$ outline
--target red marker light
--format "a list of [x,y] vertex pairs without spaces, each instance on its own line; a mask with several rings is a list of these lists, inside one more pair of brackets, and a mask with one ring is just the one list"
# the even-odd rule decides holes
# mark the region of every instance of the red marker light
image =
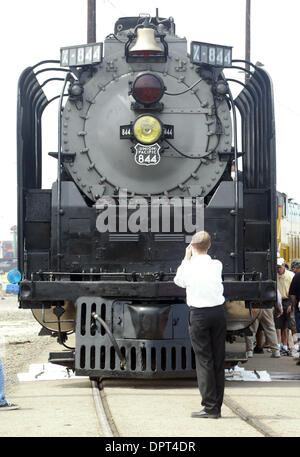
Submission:
[[153,74],[147,73],[137,77],[133,85],[132,94],[136,101],[145,105],[155,103],[159,101],[162,97],[164,93],[165,89],[164,83],[161,78]]

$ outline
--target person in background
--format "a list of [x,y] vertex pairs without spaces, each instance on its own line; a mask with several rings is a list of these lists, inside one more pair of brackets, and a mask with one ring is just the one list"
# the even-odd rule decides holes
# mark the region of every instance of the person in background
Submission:
[[[257,329],[255,337],[256,341],[256,344],[253,350],[253,353],[256,354],[262,354],[264,353],[263,346],[263,342],[265,337],[264,333],[264,329],[260,321],[259,322],[258,329]],[[254,339],[254,335],[251,337],[249,338]],[[251,352],[249,356],[250,357],[252,357]],[[250,346],[251,348],[251,344],[250,342]],[[252,343],[252,347],[253,349],[253,345]]]
[[296,273],[300,271],[300,260],[295,260],[291,262],[291,271],[294,273]]
[[[292,301],[292,310],[290,314],[290,325],[291,325],[290,329],[291,333],[290,340],[290,347],[293,352],[294,349],[296,344],[298,348],[298,341],[297,332],[298,334],[295,318],[295,306]],[[291,262],[291,270],[294,274],[300,271],[300,262],[297,258],[295,260]]]
[[300,356],[300,272],[297,272],[294,277],[291,283],[289,291],[290,300],[293,305],[294,309],[294,313],[296,329],[296,333],[293,335],[297,338],[297,342],[294,338],[294,346],[292,350],[292,355],[299,360]]
[[[296,344],[298,348],[298,342],[296,325],[295,316],[295,305],[291,301],[292,309],[290,315],[290,325],[288,337],[288,343],[289,349],[293,352]],[[294,259],[291,263],[291,269],[290,269],[294,274],[300,271],[300,260],[298,259]]]
[[289,293],[290,285],[295,274],[285,268],[285,262],[283,258],[277,258],[277,286],[280,293],[282,299],[282,303],[283,313],[278,317],[274,317],[275,322],[275,326],[277,330],[277,334],[278,342],[280,345],[280,350],[282,355],[291,355],[291,354],[288,348],[288,332],[291,327],[291,323],[290,316],[292,310],[292,306],[289,297]]
[[[231,179],[234,180],[235,180],[236,169],[235,160],[232,161],[231,170]],[[237,179],[239,181],[243,181],[243,172],[240,170],[238,170]]]
[[[280,352],[278,347],[278,343],[274,320],[273,308],[269,308],[267,309],[262,309],[260,315],[255,320],[250,327],[251,332],[252,330],[253,336],[251,337],[246,336],[246,349],[247,357],[249,358],[253,357],[253,352],[258,354],[263,353],[263,335],[258,335],[257,340],[257,351],[253,350],[253,339],[257,332],[260,324],[263,329],[266,339],[272,352],[271,357],[280,358]],[[277,306],[280,298],[280,294],[277,294]]]
[[[274,309],[274,317],[278,318],[283,314],[282,301],[281,295],[278,289],[277,290],[277,300]],[[267,348],[267,352],[271,352],[270,346],[267,341],[265,341],[264,348]],[[278,349],[280,352],[280,345],[278,342]],[[262,341],[261,344],[260,343],[259,347],[262,347],[263,343]],[[275,322],[274,320],[274,324],[275,326]],[[277,330],[276,333],[277,335]],[[254,351],[255,353],[255,350]]]
[[0,411],[4,411],[11,410],[19,409],[19,406],[15,404],[11,403],[8,402],[5,397],[5,383],[4,372],[2,362],[0,358]]
[[[19,409],[19,406],[15,404],[11,403],[6,400],[5,393],[5,379],[3,366],[1,358],[0,358],[0,411],[5,411],[10,410]],[[4,354],[2,354],[1,355],[2,351],[2,340],[0,335],[0,357]],[[1,287],[1,291],[2,289],[2,277],[0,273],[1,283],[0,281]],[[2,295],[1,298],[3,298]],[[2,293],[3,295],[3,290]]]
[[185,257],[177,271],[174,281],[179,287],[186,288],[186,303],[190,307],[189,328],[191,343],[195,353],[197,379],[204,409],[198,412],[192,412],[191,416],[195,418],[209,418],[216,419],[221,417],[221,408],[223,401],[225,381],[225,373],[224,369],[225,359],[226,319],[225,315],[222,276],[222,263],[218,260],[214,260],[206,253],[211,245],[210,235],[204,231],[196,233],[192,238],[191,244],[187,247]]
[[280,317],[283,313],[282,298],[280,293],[278,289],[277,290],[277,302],[274,311],[274,315],[276,315],[276,317]]

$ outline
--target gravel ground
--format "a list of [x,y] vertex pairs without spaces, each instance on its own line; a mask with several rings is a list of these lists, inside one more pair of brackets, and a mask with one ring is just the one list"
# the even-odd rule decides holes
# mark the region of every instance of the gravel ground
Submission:
[[16,296],[6,296],[5,300],[0,300],[0,357],[4,366],[5,376],[6,393],[9,393],[11,387],[17,380],[17,374],[21,372],[27,372],[30,364],[34,362],[38,354],[57,340],[49,336],[37,336],[42,327],[35,319],[30,310],[18,309],[18,301]]

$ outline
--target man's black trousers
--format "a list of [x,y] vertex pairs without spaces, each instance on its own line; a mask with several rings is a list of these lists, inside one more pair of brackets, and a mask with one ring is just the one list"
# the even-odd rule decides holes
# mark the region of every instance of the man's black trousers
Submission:
[[226,319],[224,305],[211,307],[199,308],[190,307],[190,318],[189,327],[191,343],[195,353],[197,378],[199,388],[202,399],[202,405],[207,412],[212,413],[219,413],[223,402],[225,378],[224,368],[225,360]]

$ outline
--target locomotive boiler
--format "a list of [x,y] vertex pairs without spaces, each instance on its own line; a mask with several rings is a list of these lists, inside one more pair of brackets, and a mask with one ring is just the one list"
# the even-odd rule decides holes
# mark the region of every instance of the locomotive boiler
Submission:
[[[96,378],[111,377],[194,377],[194,357],[188,335],[188,308],[185,302],[185,291],[174,284],[173,279],[192,235],[200,228],[211,233],[212,245],[209,254],[223,262],[223,280],[226,303],[228,341],[245,334],[261,308],[274,306],[276,296],[276,226],[275,135],[272,84],[268,74],[261,68],[249,63],[247,85],[234,78],[234,71],[244,70],[243,61],[232,61],[232,47],[194,41],[188,50],[186,39],[176,36],[174,19],[144,16],[120,18],[104,42],[62,48],[60,61],[45,61],[24,70],[18,82],[18,248],[20,280],[19,300],[21,308],[31,308],[36,319],[70,351],[50,354],[50,361],[72,367],[77,374]],[[42,113],[53,99],[58,99],[58,150],[49,153],[57,163],[57,178],[51,189],[42,189]],[[44,89],[49,80],[40,81],[46,73],[64,74],[61,93],[52,99],[47,98]],[[246,356],[231,350],[226,356],[227,365],[233,365]],[[76,343],[73,349],[66,344],[68,335],[75,331]],[[239,95],[234,99],[230,88],[234,84],[241,88]]]

